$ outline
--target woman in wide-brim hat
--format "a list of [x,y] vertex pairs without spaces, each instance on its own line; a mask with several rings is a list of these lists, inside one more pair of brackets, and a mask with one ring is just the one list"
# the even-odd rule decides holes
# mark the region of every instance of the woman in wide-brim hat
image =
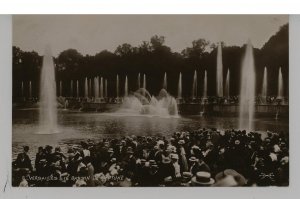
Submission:
[[215,183],[215,181],[212,177],[211,179],[211,174],[209,172],[201,171],[202,172],[198,172],[197,171],[196,176],[194,176],[191,180],[191,185],[194,186],[210,186]]
[[[227,169],[222,172],[220,172],[215,176],[216,182],[217,180],[216,186],[220,185],[221,186],[244,186],[247,182],[247,181],[244,176],[239,173],[236,171],[232,169]],[[231,178],[225,178],[229,176],[232,176],[235,182],[236,183],[225,183]],[[222,180],[224,179],[226,179],[227,180]],[[221,182],[222,181],[222,184]]]

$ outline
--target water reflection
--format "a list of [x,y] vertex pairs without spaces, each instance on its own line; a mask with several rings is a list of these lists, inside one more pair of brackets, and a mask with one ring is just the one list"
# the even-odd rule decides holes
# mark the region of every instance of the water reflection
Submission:
[[[85,139],[99,140],[105,137],[120,137],[133,134],[138,135],[160,135],[168,137],[175,131],[191,131],[200,128],[215,128],[222,129],[237,128],[239,124],[238,118],[232,117],[211,117],[189,116],[182,116],[179,118],[168,118],[140,116],[131,116],[129,117],[111,114],[73,112],[69,111],[59,111],[58,118],[59,129],[61,133],[49,135],[40,135],[35,133],[39,131],[38,124],[38,110],[31,109],[29,110],[13,110],[13,157],[21,150],[23,145],[27,144],[32,148],[31,152],[35,155],[36,149],[39,146],[50,144],[54,146],[58,145],[62,147],[63,151],[67,150],[68,145]],[[264,131],[268,130],[273,131],[284,131],[288,133],[288,119],[275,121],[275,118],[256,118],[253,122],[257,130]]]

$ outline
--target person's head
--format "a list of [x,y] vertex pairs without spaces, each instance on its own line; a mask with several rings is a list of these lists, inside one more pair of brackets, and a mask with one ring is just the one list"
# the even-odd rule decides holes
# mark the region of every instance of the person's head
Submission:
[[81,145],[83,149],[87,149],[88,148],[88,144],[86,142],[82,141],[81,140]]
[[171,154],[171,159],[173,163],[177,162],[179,158],[178,154]]
[[61,148],[60,147],[56,147],[55,150],[55,152],[61,152]]
[[91,163],[91,157],[89,156],[84,157],[84,160],[83,160],[85,164],[87,164]]
[[43,153],[44,151],[43,147],[41,146],[39,147],[38,148],[38,153]]
[[29,150],[29,146],[24,146],[23,149],[26,154]]
[[48,153],[52,153],[52,151],[53,147],[48,145],[45,147],[46,152]]

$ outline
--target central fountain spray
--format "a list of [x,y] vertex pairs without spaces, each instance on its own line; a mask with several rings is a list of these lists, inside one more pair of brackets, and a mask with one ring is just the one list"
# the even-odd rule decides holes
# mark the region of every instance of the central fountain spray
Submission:
[[217,57],[217,96],[219,97],[223,97],[223,71],[222,54],[222,50],[221,43],[218,44]]
[[50,134],[57,133],[57,107],[56,94],[55,75],[55,71],[54,64],[50,48],[49,47],[45,49],[45,54],[43,58],[43,64],[41,72],[41,76],[40,97],[40,112],[39,116],[40,128],[40,134]]
[[254,105],[255,101],[255,69],[254,62],[253,49],[252,45],[250,41],[248,41],[244,58],[242,65],[241,83],[240,100],[240,114],[239,119],[240,123],[239,127],[240,129],[244,129],[249,131],[253,130]]

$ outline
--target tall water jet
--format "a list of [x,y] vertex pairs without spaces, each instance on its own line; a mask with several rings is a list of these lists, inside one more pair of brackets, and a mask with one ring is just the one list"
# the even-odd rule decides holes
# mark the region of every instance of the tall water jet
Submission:
[[278,81],[278,90],[277,99],[282,99],[283,97],[283,79],[282,74],[281,67],[279,68]]
[[94,77],[94,96],[95,98],[99,98],[99,77]]
[[62,81],[59,81],[59,96],[62,96]]
[[108,87],[108,82],[106,78],[105,81],[105,98],[109,97],[108,96],[108,89],[107,91]]
[[207,98],[207,70],[205,70],[204,75],[204,83],[203,94],[203,98]]
[[92,97],[92,79],[89,79],[89,83],[88,90],[89,97]]
[[21,97],[24,97],[24,82],[22,80],[21,85]]
[[87,98],[89,97],[88,84],[88,80],[86,76],[85,81],[84,93],[84,97]]
[[167,75],[165,71],[164,76],[163,85],[163,89],[167,90]]
[[[146,89],[146,74],[144,74],[143,77],[143,91],[147,90]],[[145,96],[145,93],[144,94]]]
[[79,97],[79,81],[77,79],[76,84],[76,95],[78,99]]
[[182,99],[182,75],[180,71],[179,75],[178,86],[178,91],[177,98]]
[[140,73],[138,73],[137,82],[137,86],[139,90],[140,87],[140,80],[141,82],[140,77]]
[[241,72],[242,70],[241,79],[240,101],[240,113],[239,120],[240,122],[239,127],[240,129],[244,129],[249,131],[253,130],[254,105],[255,101],[255,68],[254,63],[253,48],[251,42],[249,41],[246,47],[246,50],[242,65]]
[[32,83],[33,82],[29,81],[29,97],[31,100],[32,96]]
[[117,73],[116,80],[116,97],[119,98],[119,77]]
[[56,133],[57,131],[57,107],[56,96],[55,69],[53,59],[51,53],[50,48],[45,49],[45,54],[43,58],[43,64],[41,72],[40,93],[40,112],[39,116],[40,130],[40,134],[49,134]]
[[230,71],[228,67],[226,78],[225,87],[225,96],[228,97],[230,96]]
[[193,99],[197,98],[198,93],[197,92],[198,88],[197,87],[197,72],[195,69],[193,79],[192,93],[192,97]]
[[263,81],[261,95],[265,100],[267,96],[267,67],[264,67]]
[[125,81],[125,85],[124,92],[125,90],[124,96],[127,97],[128,95],[128,79],[126,74]]
[[73,97],[73,80],[71,80],[70,85],[70,97]]
[[218,44],[217,57],[217,80],[216,78],[217,84],[217,96],[219,97],[223,97],[223,71],[222,54],[222,50],[221,43]]
[[103,92],[103,77],[101,77],[100,82],[100,98],[103,98],[104,97]]

